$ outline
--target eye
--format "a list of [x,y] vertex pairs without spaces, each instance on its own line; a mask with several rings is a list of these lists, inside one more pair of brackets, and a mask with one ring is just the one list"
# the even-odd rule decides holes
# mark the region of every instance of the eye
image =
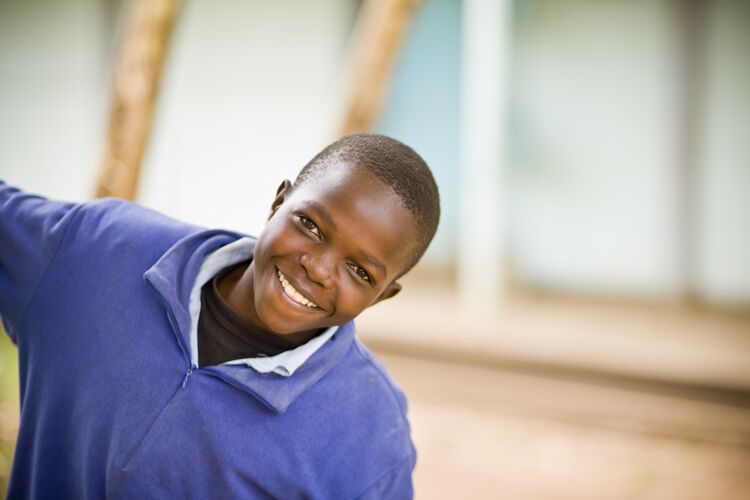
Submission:
[[316,224],[310,219],[302,215],[298,215],[300,221],[305,228],[310,232],[316,236],[320,238],[320,233],[318,228]]
[[355,264],[349,264],[349,266],[361,279],[365,281],[370,282],[372,281],[370,276],[364,268]]

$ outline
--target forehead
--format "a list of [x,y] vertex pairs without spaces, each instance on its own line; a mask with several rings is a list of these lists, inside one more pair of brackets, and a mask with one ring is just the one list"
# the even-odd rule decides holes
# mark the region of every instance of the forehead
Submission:
[[322,220],[323,224],[329,223],[329,231],[335,228],[335,233],[326,236],[339,240],[349,246],[374,255],[388,267],[388,273],[394,275],[400,272],[413,251],[411,242],[417,239],[408,237],[415,234],[415,224],[414,217],[391,188],[365,169],[333,165],[324,169],[295,188],[288,201],[294,206],[301,208],[306,207],[315,213],[322,209],[332,220]]

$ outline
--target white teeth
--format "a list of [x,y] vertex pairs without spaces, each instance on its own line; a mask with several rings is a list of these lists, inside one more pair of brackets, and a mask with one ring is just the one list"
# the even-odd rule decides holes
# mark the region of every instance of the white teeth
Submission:
[[295,301],[301,304],[311,308],[317,308],[318,306],[314,303],[305,297],[297,290],[291,285],[279,269],[278,274],[279,279],[286,294]]

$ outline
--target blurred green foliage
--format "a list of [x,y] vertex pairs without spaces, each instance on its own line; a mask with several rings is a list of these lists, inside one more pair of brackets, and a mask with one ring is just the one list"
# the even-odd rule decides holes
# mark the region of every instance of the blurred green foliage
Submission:
[[18,377],[17,349],[7,336],[0,323],[0,498],[6,498],[10,470],[14,452],[19,419],[19,400]]

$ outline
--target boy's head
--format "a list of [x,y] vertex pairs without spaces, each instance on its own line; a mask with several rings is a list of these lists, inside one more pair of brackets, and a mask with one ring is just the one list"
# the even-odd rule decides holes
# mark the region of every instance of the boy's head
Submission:
[[270,217],[256,244],[251,270],[255,319],[266,329],[281,334],[310,331],[347,322],[374,303],[394,296],[402,287],[395,281],[416,264],[435,234],[440,214],[438,190],[431,173],[422,158],[409,147],[391,138],[375,134],[359,134],[345,137],[328,146],[304,167],[293,184],[287,180],[282,183],[272,204]]
[[409,271],[419,260],[433,238],[437,228],[440,216],[440,206],[438,189],[432,174],[424,160],[410,147],[392,138],[378,134],[367,134],[362,133],[347,136],[329,145],[319,153],[301,170],[293,184],[293,189],[314,179],[328,168],[339,164],[362,169],[375,177],[389,188],[399,198],[401,203],[413,216],[417,226],[415,231],[405,242],[414,243],[413,252],[398,277]]

